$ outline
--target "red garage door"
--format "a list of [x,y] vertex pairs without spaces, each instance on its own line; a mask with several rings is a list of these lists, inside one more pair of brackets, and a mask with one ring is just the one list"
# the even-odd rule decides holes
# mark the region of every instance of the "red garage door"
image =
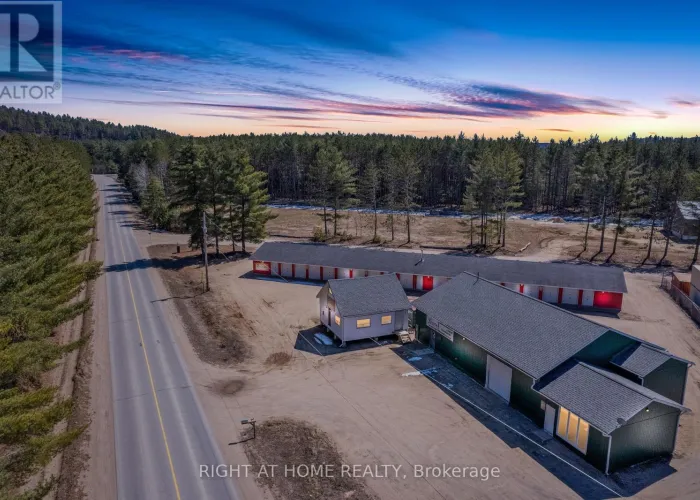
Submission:
[[593,305],[595,307],[620,310],[622,305],[623,293],[618,293],[599,291],[595,291]]
[[432,276],[423,276],[422,283],[422,290],[427,291],[429,291],[433,289],[433,281],[434,281]]

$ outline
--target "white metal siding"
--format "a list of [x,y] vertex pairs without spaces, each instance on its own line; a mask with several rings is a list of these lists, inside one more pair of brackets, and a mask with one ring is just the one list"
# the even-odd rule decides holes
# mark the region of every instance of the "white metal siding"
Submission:
[[415,275],[406,273],[406,274],[402,273],[400,277],[400,281],[404,289],[413,289],[413,276]]
[[582,306],[587,307],[593,307],[594,301],[594,291],[592,290],[584,290],[583,293],[582,302]]
[[544,288],[542,301],[553,303],[558,303],[558,295],[559,291],[558,287],[549,287],[545,286]]
[[[395,330],[393,321],[386,325],[381,325],[381,317],[385,315],[393,314],[395,313],[385,313],[376,315],[356,317],[342,318],[343,324],[343,331],[341,339],[346,342],[350,341],[382,336],[387,335],[391,335]],[[370,317],[371,323],[371,327],[357,329],[356,322],[359,319],[365,319]]]
[[[315,280],[319,280],[321,279],[320,272],[320,266],[310,265],[309,266],[309,279]],[[326,270],[324,268],[324,276]]]
[[578,299],[579,289],[565,288],[564,287],[562,297],[562,304],[577,305],[578,303]]
[[292,264],[289,264],[283,263],[281,267],[281,275],[284,277],[293,277],[292,268]]
[[294,277],[298,279],[306,279],[306,273],[307,265],[306,265],[299,264],[295,265],[294,273]]
[[327,298],[328,289],[325,287],[319,297],[319,310],[320,320],[322,324],[327,326],[336,336],[340,337],[342,334],[343,318],[341,318],[341,325],[339,326],[335,323],[334,318],[336,310],[330,310],[330,323],[328,320],[328,314],[329,310]]
[[531,297],[538,298],[539,292],[539,286],[535,285],[525,285],[524,288],[524,294]]

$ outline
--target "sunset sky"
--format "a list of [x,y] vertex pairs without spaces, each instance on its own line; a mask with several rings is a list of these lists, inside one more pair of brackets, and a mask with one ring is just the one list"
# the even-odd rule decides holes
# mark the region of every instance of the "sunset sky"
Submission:
[[587,2],[468,2],[398,0],[330,2],[326,1],[128,0],[69,0],[63,6],[64,70],[64,104],[30,108],[127,124],[147,124],[183,134],[260,133],[344,131],[350,133],[373,132],[420,135],[512,135],[518,131],[544,140],[572,137],[576,140],[597,132],[603,139],[627,134],[687,136],[700,134],[700,1],[665,4],[627,1]]

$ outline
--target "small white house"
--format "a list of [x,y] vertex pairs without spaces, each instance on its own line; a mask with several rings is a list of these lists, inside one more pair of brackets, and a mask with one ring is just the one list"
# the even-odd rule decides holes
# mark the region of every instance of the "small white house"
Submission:
[[354,279],[330,279],[318,293],[320,317],[321,323],[326,326],[343,345],[349,341],[385,336],[408,328],[408,312],[411,306],[399,280],[394,273]]

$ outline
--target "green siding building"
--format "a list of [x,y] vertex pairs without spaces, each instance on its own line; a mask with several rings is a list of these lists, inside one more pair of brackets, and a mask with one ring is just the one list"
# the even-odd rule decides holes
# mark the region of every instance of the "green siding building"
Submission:
[[661,348],[470,274],[464,273],[415,301],[415,322],[417,338],[451,361],[471,377],[502,398],[606,474],[658,456],[667,456],[673,452],[680,414],[688,410],[682,406],[689,362],[674,356]]

